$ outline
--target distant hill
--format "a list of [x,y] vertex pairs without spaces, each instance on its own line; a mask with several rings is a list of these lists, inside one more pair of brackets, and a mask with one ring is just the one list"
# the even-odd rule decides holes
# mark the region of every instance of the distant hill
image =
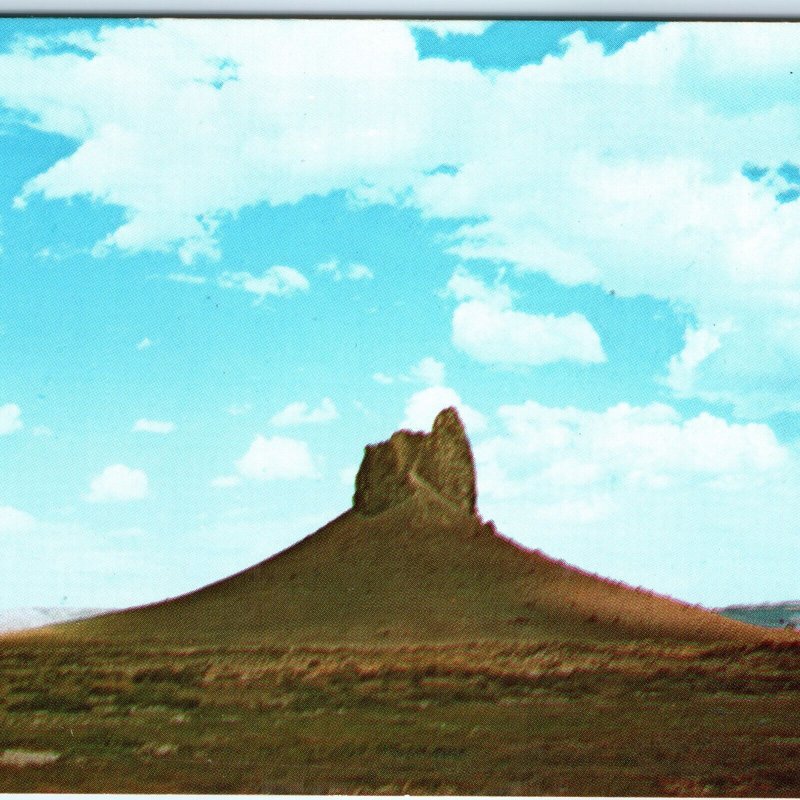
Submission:
[[751,624],[773,628],[780,628],[793,627],[800,630],[800,600],[782,603],[749,605],[735,605],[719,609],[719,613],[729,618]]
[[789,631],[768,632],[706,610],[592,575],[519,545],[502,536],[476,513],[474,457],[456,410],[447,408],[437,416],[431,434],[398,431],[386,442],[368,446],[357,478],[353,508],[285,551],[235,575],[173,600],[49,628],[46,634],[80,639],[229,644],[263,643],[290,644],[358,644],[500,640],[637,640],[645,638],[696,641],[738,640],[752,643],[767,638],[793,638]]
[[36,628],[63,622],[76,620],[107,613],[108,609],[88,608],[39,607],[29,607],[31,608],[0,609],[0,633]]

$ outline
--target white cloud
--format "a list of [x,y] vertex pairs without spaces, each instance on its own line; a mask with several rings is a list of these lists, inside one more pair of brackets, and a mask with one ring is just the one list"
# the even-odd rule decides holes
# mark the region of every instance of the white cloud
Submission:
[[168,434],[174,431],[176,426],[174,422],[153,420],[142,418],[135,422],[132,429],[133,432],[144,432],[160,434]]
[[445,372],[445,367],[443,363],[432,357],[425,357],[417,364],[411,367],[410,372],[410,376],[414,379],[424,384],[431,386],[438,386],[444,384]]
[[0,435],[5,435],[13,433],[23,427],[21,416],[21,410],[19,406],[13,403],[10,403],[0,406]]
[[[717,332],[704,329],[686,328],[684,335],[684,347],[682,351],[670,359],[668,366],[668,373],[663,382],[673,390],[679,396],[691,394],[695,378],[695,373],[699,365],[720,348],[721,342]],[[730,325],[720,326],[719,334],[730,332]]]
[[167,275],[167,279],[174,282],[196,285],[200,285],[205,284],[207,280],[205,276],[190,273],[174,272]]
[[239,474],[246,478],[264,481],[281,479],[290,480],[305,478],[315,478],[319,476],[312,455],[306,442],[282,436],[266,437],[259,434],[255,437],[248,450],[235,464]]
[[550,315],[534,315],[511,310],[500,310],[479,301],[472,301],[458,306],[453,315],[453,343],[473,358],[484,363],[539,365],[562,360],[573,360],[585,363],[594,363],[606,361],[597,333],[582,314],[573,313],[561,318]]
[[317,265],[317,271],[330,274],[336,279],[341,279],[341,273],[338,260],[333,259]]
[[121,464],[115,464],[107,467],[97,476],[91,480],[89,492],[85,499],[90,502],[102,503],[107,502],[136,500],[145,498],[149,492],[149,484],[147,475],[143,470],[131,468]]
[[[800,482],[800,449],[795,445],[781,445],[768,425],[732,423],[706,413],[684,417],[672,406],[656,403],[639,407],[621,404],[597,411],[566,407],[548,407],[531,401],[498,409],[503,432],[476,443],[475,452],[481,513],[495,520],[502,533],[589,570],[696,602],[722,604],[746,597],[756,601],[766,585],[764,575],[787,591],[800,546],[794,524],[785,509],[794,502]],[[785,564],[775,553],[785,554],[792,566]]]
[[605,361],[605,356],[598,334],[583,315],[574,313],[561,317],[525,313],[511,309],[511,293],[507,286],[501,285],[491,288],[462,270],[457,270],[448,284],[448,289],[460,302],[453,313],[452,334],[454,345],[478,361],[491,364],[508,365],[516,364],[539,365],[564,360],[573,360],[583,363],[595,363]]
[[[693,328],[710,331],[729,318],[734,328],[696,370],[691,391],[735,403],[741,415],[797,408],[797,391],[784,377],[800,369],[800,202],[777,204],[774,186],[749,181],[739,173],[745,160],[772,168],[793,158],[800,129],[794,72],[794,31],[791,26],[667,23],[610,54],[578,32],[565,39],[566,53],[515,70],[483,72],[464,62],[418,57],[411,28],[424,25],[440,32],[481,33],[482,21],[162,20],[144,27],[106,26],[98,36],[80,35],[85,56],[25,43],[0,57],[0,99],[33,127],[76,141],[75,150],[23,185],[14,205],[21,210],[34,194],[49,200],[82,197],[123,209],[125,222],[100,242],[96,254],[110,250],[178,252],[184,261],[218,257],[218,225],[242,208],[262,203],[276,205],[341,190],[360,202],[390,202],[418,208],[426,218],[469,219],[452,238],[449,249],[463,259],[488,259],[508,264],[520,275],[538,271],[567,286],[591,283],[625,297],[646,294],[665,299],[694,316]],[[534,330],[519,317],[478,306],[491,330]],[[575,319],[556,332],[557,347],[584,334]],[[441,163],[455,166],[453,174],[435,170]]]
[[353,281],[369,279],[374,279],[374,275],[370,268],[363,264],[359,263],[351,263],[347,265],[342,265],[336,259],[321,263],[317,267],[317,271],[329,274],[334,280],[339,281],[345,278]]
[[684,420],[674,408],[657,402],[641,408],[622,403],[601,412],[568,408],[551,408],[529,401],[519,406],[502,406],[498,412],[506,430],[505,434],[482,441],[475,449],[481,491],[495,498],[538,497],[547,502],[578,500],[590,488],[612,492],[620,487],[658,489],[714,481],[725,475],[754,481],[765,478],[790,462],[790,453],[778,443],[772,430],[767,425],[730,423],[705,412]]
[[34,517],[26,512],[22,511],[10,506],[0,506],[0,535],[28,533],[34,529],[36,525],[36,521]]
[[53,436],[53,431],[49,427],[42,425],[36,425],[31,430],[32,435],[39,437],[48,437]]
[[[409,182],[407,176],[442,162],[447,140],[433,137],[463,104],[460,92],[452,92],[454,75],[463,75],[468,84],[487,82],[469,67],[418,59],[410,26],[398,21],[230,20],[162,20],[146,26],[105,26],[97,36],[80,35],[80,47],[90,55],[59,53],[24,43],[1,58],[0,75],[16,75],[16,81],[0,79],[0,96],[7,107],[25,112],[32,126],[76,140],[76,150],[27,182],[14,202],[21,210],[33,194],[55,199],[80,195],[125,209],[125,222],[98,243],[94,251],[99,257],[113,248],[131,251],[177,251],[184,262],[219,257],[218,222],[244,207],[266,202],[277,206],[314,194],[323,196],[336,189],[379,189]],[[485,23],[444,23],[453,31],[476,32]],[[47,40],[57,48],[60,39]]]
[[305,424],[316,424],[329,422],[337,419],[339,415],[335,405],[331,399],[325,397],[317,408],[311,409],[307,402],[301,401],[291,403],[271,418],[270,424],[281,427]]
[[427,356],[421,359],[418,363],[411,366],[406,374],[401,374],[396,377],[378,371],[372,375],[374,381],[383,385],[390,385],[396,382],[407,383],[419,383],[430,386],[444,385],[445,375],[445,365],[431,356]]
[[359,263],[353,263],[348,265],[346,273],[347,278],[354,281],[361,280],[370,280],[374,278],[374,275],[370,268],[363,264]]
[[257,296],[257,303],[262,302],[266,296],[288,296],[300,291],[308,291],[310,282],[301,273],[293,268],[285,266],[274,266],[269,268],[259,277],[254,276],[248,272],[224,272],[218,278],[219,285],[223,288],[238,288]]
[[[728,320],[734,327],[696,373],[689,388],[675,375],[683,393],[733,402],[741,415],[765,416],[783,408],[797,408],[796,391],[783,378],[787,364],[800,369],[800,338],[796,332],[800,306],[796,289],[800,248],[800,203],[777,204],[775,187],[751,182],[739,173],[745,160],[773,167],[791,159],[800,124],[789,85],[786,30],[754,24],[736,32],[731,25],[666,24],[610,55],[578,33],[568,38],[566,55],[498,75],[486,107],[468,133],[475,149],[454,174],[430,174],[417,182],[414,198],[427,216],[451,218],[472,216],[482,221],[465,225],[453,237],[451,251],[464,259],[496,259],[512,265],[518,273],[542,272],[568,287],[590,282],[624,297],[647,294],[668,300],[696,317],[696,329],[715,331]],[[769,40],[780,55],[760,69],[753,68],[752,49]],[[644,112],[634,118],[628,113],[632,104]],[[530,155],[510,159],[508,152]]]
[[211,480],[210,485],[215,488],[231,488],[241,484],[241,477],[237,475],[222,475],[224,476],[219,476]]
[[488,286],[480,279],[472,275],[463,268],[457,268],[451,277],[447,285],[445,294],[452,294],[459,302],[470,301],[477,301],[499,309],[510,308],[512,304],[512,293],[508,286],[498,281],[494,286]]
[[451,388],[443,386],[432,386],[414,393],[409,399],[406,405],[404,418],[399,427],[415,430],[429,431],[436,416],[442,409],[452,406],[457,409],[465,426],[470,433],[476,433],[484,430],[486,426],[486,419],[482,414],[462,401],[457,392]]
[[409,26],[413,28],[427,29],[431,31],[441,38],[451,35],[461,35],[478,36],[484,33],[489,26],[494,23],[492,21],[474,20],[413,20],[408,22]]
[[36,253],[36,257],[44,260],[61,261],[65,260],[70,253],[70,251],[62,248],[56,249],[45,247],[40,250]]
[[227,413],[233,416],[237,416],[242,415],[249,413],[252,409],[252,403],[242,403],[240,404],[233,404],[227,408]]
[[150,347],[153,345],[153,341],[149,338],[145,337],[136,344],[136,349],[141,351]]

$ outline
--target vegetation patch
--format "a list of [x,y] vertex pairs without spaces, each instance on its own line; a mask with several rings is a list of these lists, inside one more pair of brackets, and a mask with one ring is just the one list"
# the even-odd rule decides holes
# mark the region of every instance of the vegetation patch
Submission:
[[[72,647],[25,645],[25,660],[15,645],[0,646],[0,755],[0,792],[250,793],[259,791],[328,793],[447,792],[460,794],[800,796],[798,652],[792,649],[644,643],[471,642],[440,644],[281,647],[275,644],[183,650],[140,645],[127,648],[87,644],[80,660]],[[39,764],[19,753],[60,754],[57,759]]]
[[10,749],[0,753],[0,766],[19,768],[30,767],[40,767],[52,764],[60,758],[60,754],[53,751],[32,751],[17,749]]

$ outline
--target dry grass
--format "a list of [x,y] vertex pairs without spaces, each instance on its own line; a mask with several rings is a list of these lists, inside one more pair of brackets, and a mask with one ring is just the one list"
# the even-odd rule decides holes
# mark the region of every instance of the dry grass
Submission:
[[[736,645],[591,644],[482,642],[383,647],[121,647],[117,645],[61,645],[33,640],[0,647],[0,753],[60,753],[58,760],[24,770],[0,760],[0,791],[143,792],[234,792],[391,793],[798,796],[799,792],[800,644]],[[52,704],[52,696],[75,698],[72,704]]]
[[61,754],[50,751],[38,751],[16,750],[5,750],[0,756],[0,767],[24,768],[27,767],[39,767],[49,765],[58,760]]

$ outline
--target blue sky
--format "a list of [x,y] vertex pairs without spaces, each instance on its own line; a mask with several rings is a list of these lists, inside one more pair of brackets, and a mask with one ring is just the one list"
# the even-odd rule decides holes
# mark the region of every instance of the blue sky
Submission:
[[425,429],[440,408],[455,402],[467,422],[478,462],[481,511],[512,538],[594,571],[705,605],[796,598],[800,540],[794,513],[800,482],[800,226],[796,33],[790,25],[555,22],[161,21],[2,19],[0,37],[0,605],[122,606],[174,595],[261,560],[348,508],[363,447],[403,425]]

